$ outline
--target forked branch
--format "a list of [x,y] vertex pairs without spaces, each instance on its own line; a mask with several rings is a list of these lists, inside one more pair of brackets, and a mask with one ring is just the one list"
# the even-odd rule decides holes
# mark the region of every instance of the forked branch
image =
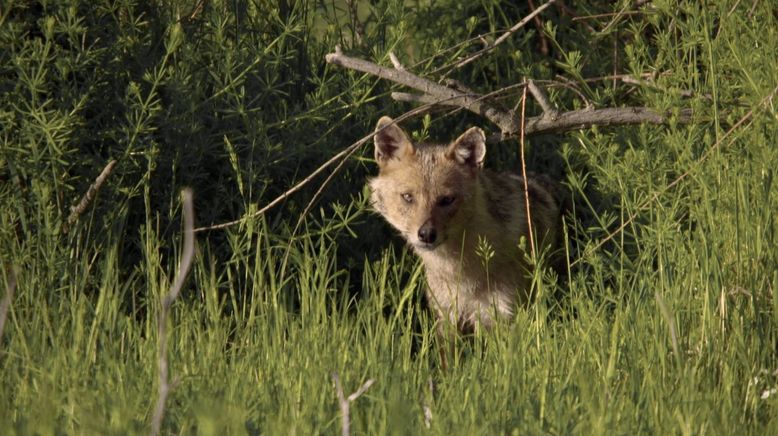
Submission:
[[373,379],[369,379],[356,391],[347,397],[345,396],[338,374],[335,372],[332,373],[332,378],[335,384],[338,401],[341,412],[341,428],[343,436],[350,436],[350,404],[358,398],[374,384],[375,380]]
[[[422,94],[392,93],[394,100],[458,107],[482,116],[497,126],[501,132],[500,139],[507,139],[518,135],[521,125],[520,114],[489,101],[489,97],[473,92],[463,92],[457,88],[439,84],[430,80],[415,75],[405,69],[386,67],[361,59],[349,57],[336,46],[336,52],[326,55],[326,62],[369,74],[421,91]],[[589,108],[559,113],[541,88],[531,81],[527,81],[526,86],[543,110],[542,115],[526,118],[524,132],[526,136],[550,133],[557,133],[596,126],[622,125],[647,123],[656,124],[666,124],[672,119],[672,114],[659,112],[645,107],[628,107],[595,109]],[[682,109],[675,114],[675,120],[680,123],[690,122],[692,113],[690,109]]]

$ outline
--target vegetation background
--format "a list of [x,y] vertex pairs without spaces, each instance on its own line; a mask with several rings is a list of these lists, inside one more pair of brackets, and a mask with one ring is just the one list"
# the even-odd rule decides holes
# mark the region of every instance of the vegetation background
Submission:
[[[351,431],[359,434],[714,433],[777,434],[778,344],[778,195],[776,187],[778,112],[771,94],[778,83],[778,11],[771,1],[561,1],[483,58],[458,70],[441,69],[495,37],[532,11],[525,2],[429,0],[39,1],[3,1],[0,5],[0,296],[14,289],[0,343],[0,426],[5,434],[148,433],[157,396],[158,310],[179,265],[181,246],[181,189],[192,188],[198,227],[250,216],[348,145],[368,134],[381,114],[398,116],[412,107],[390,100],[391,83],[326,64],[323,57],[339,43],[346,53],[387,65],[390,50],[414,73],[434,79],[454,78],[481,92],[495,91],[531,78],[542,82],[559,108],[645,106],[661,110],[694,109],[694,120],[685,125],[597,128],[533,138],[527,143],[528,167],[560,177],[573,194],[564,305],[554,303],[554,277],[537,278],[538,302],[517,315],[515,322],[460,344],[461,352],[445,371],[440,368],[434,343],[434,321],[423,306],[423,274],[417,261],[377,216],[367,213],[363,182],[374,171],[371,146],[360,147],[316,197],[324,175],[264,214],[225,229],[198,232],[195,261],[179,299],[173,304],[167,333],[171,376],[176,382],[166,404],[163,433],[331,434],[341,431],[341,411],[332,374],[337,372],[347,396],[371,378],[375,383],[351,404]],[[447,140],[470,125],[494,128],[462,111],[436,111],[403,123],[417,137]],[[92,204],[72,227],[64,226],[71,208],[112,158],[118,163]],[[517,171],[516,141],[490,146],[487,166]],[[519,101],[521,88],[500,95],[511,107]],[[597,243],[627,222],[606,244]]]

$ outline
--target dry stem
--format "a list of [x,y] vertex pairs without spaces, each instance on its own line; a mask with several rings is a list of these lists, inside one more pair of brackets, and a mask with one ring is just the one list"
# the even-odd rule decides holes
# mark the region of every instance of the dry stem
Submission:
[[375,380],[373,379],[368,379],[358,390],[347,397],[345,397],[344,393],[338,374],[333,371],[332,377],[335,384],[339,405],[341,412],[342,436],[349,436],[350,432],[350,403],[354,401],[362,395],[368,388],[374,384]]
[[97,193],[108,177],[114,168],[117,162],[116,160],[111,160],[104,168],[93,184],[88,189],[76,206],[71,207],[71,212],[63,228],[63,233],[67,233],[69,229],[78,219],[81,214],[87,209],[94,199]]
[[171,306],[179,294],[190,268],[194,254],[194,222],[192,198],[192,192],[188,189],[183,189],[182,194],[184,225],[184,242],[181,259],[177,273],[169,292],[163,299],[158,318],[158,329],[159,353],[158,357],[159,373],[159,392],[152,423],[151,436],[159,435],[164,415],[166,399],[176,382],[170,384],[168,380],[169,376],[169,369],[167,355],[167,318]]
[[521,103],[521,118],[522,120],[519,139],[520,139],[520,153],[521,167],[525,200],[525,207],[528,230],[531,253],[533,262],[536,261],[536,252],[531,218],[530,197],[528,186],[528,182],[526,170],[525,156],[524,127],[524,117],[528,87],[529,89],[535,85],[530,81],[523,91]]

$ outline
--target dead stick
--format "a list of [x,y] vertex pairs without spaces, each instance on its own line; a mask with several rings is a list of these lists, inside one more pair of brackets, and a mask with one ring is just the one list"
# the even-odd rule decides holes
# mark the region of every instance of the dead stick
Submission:
[[522,120],[519,137],[520,147],[520,153],[521,167],[525,199],[525,207],[531,253],[533,262],[536,262],[536,252],[532,227],[530,203],[530,196],[528,187],[528,183],[525,160],[525,153],[524,116],[526,104],[527,91],[528,87],[525,87],[522,94],[521,109]]
[[374,384],[375,380],[369,378],[358,390],[347,397],[345,397],[344,393],[338,374],[334,371],[332,374],[332,378],[335,384],[339,405],[341,412],[341,420],[342,436],[349,436],[350,432],[350,403],[354,401],[364,393],[368,388]]
[[108,177],[117,163],[117,160],[111,160],[104,168],[93,184],[88,189],[76,206],[71,207],[71,212],[67,219],[66,223],[63,227],[63,232],[66,233],[73,224],[77,221],[79,217],[89,206],[91,204],[97,193]]
[[185,188],[182,192],[184,227],[184,243],[182,251],[182,256],[176,276],[167,295],[163,299],[158,317],[158,339],[159,343],[158,358],[159,393],[152,422],[151,436],[159,435],[164,415],[166,399],[176,382],[171,385],[168,380],[169,376],[169,369],[167,355],[167,319],[170,308],[180,292],[190,268],[194,254],[194,222],[192,198],[192,191]]
[[[552,119],[555,118],[558,112],[555,106],[550,101],[545,92],[535,84],[534,80],[527,80],[527,87],[529,91],[538,102],[542,108],[544,116],[550,116]],[[522,103],[522,120],[524,117],[524,100]],[[522,98],[526,101],[526,91]]]
[[513,116],[510,112],[496,106],[488,104],[479,94],[465,93],[418,76],[406,70],[401,70],[394,68],[384,67],[368,61],[344,55],[338,46],[336,51],[325,56],[326,62],[350,69],[366,73],[400,84],[416,89],[433,97],[438,101],[445,100],[447,105],[459,106],[485,117],[504,130],[510,130],[514,123]]
[[[328,62],[350,69],[363,72],[419,90],[424,94],[392,93],[393,98],[402,101],[413,101],[430,104],[460,107],[485,117],[501,130],[501,140],[512,138],[520,132],[520,118],[515,112],[487,103],[482,95],[462,92],[419,77],[409,72],[380,66],[368,61],[347,56],[337,49],[335,53],[331,53],[326,56]],[[622,125],[650,123],[655,124],[667,124],[671,118],[669,114],[661,114],[651,109],[643,107],[624,107],[620,108],[584,109],[559,113],[556,117],[540,116],[526,118],[524,134],[528,136],[542,134],[557,133],[597,126]],[[691,121],[692,109],[682,109],[677,114],[676,122],[683,123]]]

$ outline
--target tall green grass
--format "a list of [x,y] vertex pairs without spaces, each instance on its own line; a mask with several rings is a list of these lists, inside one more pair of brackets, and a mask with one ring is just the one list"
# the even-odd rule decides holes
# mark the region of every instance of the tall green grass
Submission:
[[[549,278],[539,277],[539,300],[510,323],[457,342],[458,352],[443,371],[435,342],[435,320],[423,302],[424,275],[420,263],[367,207],[362,185],[374,169],[367,146],[344,167],[305,216],[323,177],[266,214],[225,229],[197,233],[196,259],[181,296],[172,306],[168,335],[170,375],[177,382],[166,404],[163,433],[336,434],[342,423],[332,373],[339,375],[346,396],[371,379],[376,382],[351,405],[351,429],[354,434],[635,433],[775,434],[776,430],[778,265],[775,176],[778,129],[774,99],[764,100],[778,84],[778,21],[768,2],[652,2],[638,14],[615,14],[626,5],[575,4],[576,15],[614,14],[577,20],[561,8],[549,8],[544,34],[551,51],[543,55],[538,27],[528,26],[491,54],[450,76],[486,92],[530,78],[549,80],[560,74],[578,87],[549,87],[551,98],[564,110],[583,106],[582,96],[597,106],[644,105],[662,110],[695,109],[693,124],[593,129],[529,140],[529,167],[556,175],[570,188],[573,203],[567,235],[568,270],[561,303]],[[388,100],[389,83],[325,65],[322,57],[339,43],[349,53],[384,62],[392,50],[417,74],[426,74],[479,47],[479,41],[444,52],[466,38],[508,28],[530,11],[511,2],[254,2],[175,2],[9,2],[0,7],[0,247],[4,286],[14,271],[18,280],[0,346],[0,426],[6,434],[148,433],[157,395],[157,311],[177,271],[182,241],[179,190],[193,188],[198,226],[246,217],[299,181],[333,154],[366,134],[380,114],[396,115],[409,108]],[[406,123],[417,136],[441,137],[483,120],[458,112],[435,112],[421,123]],[[86,213],[66,233],[62,225],[74,205],[110,158],[119,164]],[[516,170],[516,143],[490,146],[487,166]],[[658,73],[640,86],[581,79],[614,73]],[[506,104],[515,105],[519,91],[504,96]],[[598,245],[624,222],[625,229]]]

